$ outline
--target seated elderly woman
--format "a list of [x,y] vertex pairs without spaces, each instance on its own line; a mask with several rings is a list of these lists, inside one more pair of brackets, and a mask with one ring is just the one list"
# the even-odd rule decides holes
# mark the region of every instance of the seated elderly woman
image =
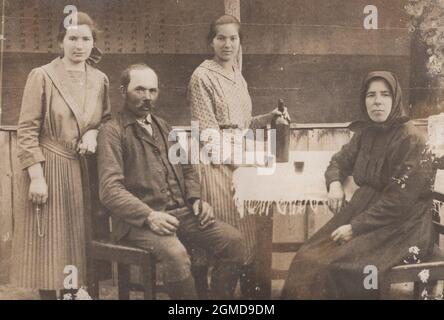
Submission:
[[[432,211],[433,201],[427,194],[431,176],[428,162],[421,161],[425,148],[425,141],[409,121],[403,108],[400,85],[395,75],[389,72],[382,71],[369,73],[363,81],[361,103],[364,120],[353,123],[351,128],[355,132],[350,142],[333,156],[325,174],[329,197],[329,206],[335,214],[333,218],[306,242],[297,253],[291,265],[282,294],[282,299],[359,299],[378,298],[379,291],[373,286],[365,286],[365,279],[369,274],[364,270],[366,266],[376,266],[378,279],[382,279],[383,274],[393,266],[401,263],[404,257],[408,256],[410,247],[417,247],[421,257],[428,256],[433,245]],[[359,187],[348,204],[344,203],[343,181],[351,174]]]

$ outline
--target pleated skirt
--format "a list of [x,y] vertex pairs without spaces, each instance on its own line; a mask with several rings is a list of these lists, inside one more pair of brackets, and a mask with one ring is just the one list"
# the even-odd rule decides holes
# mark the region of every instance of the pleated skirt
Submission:
[[245,264],[250,264],[253,262],[256,252],[257,241],[256,236],[256,221],[255,216],[245,215],[242,219],[234,203],[233,172],[229,166],[223,165],[210,165],[200,164],[200,177],[202,193],[202,198],[212,205],[216,218],[231,225],[240,231],[245,242],[246,251],[245,254]]
[[27,171],[23,169],[18,180],[20,192],[17,196],[15,215],[11,269],[11,284],[20,287],[37,289],[56,290],[64,288],[64,279],[69,275],[73,280],[76,275],[71,273],[67,274],[64,273],[66,266],[74,266],[77,270],[77,285],[85,285],[86,274],[85,233],[84,208],[80,162],[76,159],[70,159],[42,147],[46,161],[43,164],[44,175],[48,186],[48,199],[46,204],[42,205],[40,219],[36,214],[34,206],[28,198],[30,180]]

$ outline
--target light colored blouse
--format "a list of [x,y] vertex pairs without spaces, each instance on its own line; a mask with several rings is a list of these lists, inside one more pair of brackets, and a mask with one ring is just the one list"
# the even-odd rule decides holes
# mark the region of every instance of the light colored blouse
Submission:
[[239,69],[235,68],[232,73],[227,71],[215,61],[211,60],[205,60],[194,72],[191,78],[188,89],[188,98],[191,109],[192,120],[199,120],[199,126],[201,130],[209,128],[218,129],[222,129],[225,127],[252,128],[258,128],[266,126],[271,120],[272,116],[268,114],[252,117],[252,103],[247,84]]

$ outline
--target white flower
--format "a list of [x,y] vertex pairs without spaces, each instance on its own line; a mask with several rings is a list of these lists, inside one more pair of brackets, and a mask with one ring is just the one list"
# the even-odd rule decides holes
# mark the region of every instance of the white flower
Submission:
[[428,269],[423,269],[418,275],[418,276],[420,279],[422,283],[427,283],[428,280],[430,276],[430,273]]
[[63,295],[63,299],[61,300],[74,300],[73,297],[74,296],[70,293],[65,294]]
[[428,300],[428,293],[426,289],[424,289],[421,294],[421,296],[423,299],[424,300]]
[[420,3],[419,4],[415,3],[410,3],[412,4],[409,4],[404,7],[408,14],[414,17],[415,18],[419,18],[423,13],[424,9],[424,5]]
[[76,296],[76,300],[92,300],[92,299],[86,290],[82,287],[77,291]]
[[433,55],[429,57],[429,60],[427,64],[427,67],[430,73],[436,75],[441,73],[442,69],[443,62],[439,59],[437,55]]
[[411,253],[415,255],[418,255],[420,251],[420,250],[417,246],[413,246],[408,249],[409,253]]

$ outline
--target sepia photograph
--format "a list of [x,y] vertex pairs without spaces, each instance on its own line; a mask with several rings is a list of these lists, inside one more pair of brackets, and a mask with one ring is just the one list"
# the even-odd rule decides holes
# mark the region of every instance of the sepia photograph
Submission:
[[[444,0],[0,0],[0,300],[171,300],[167,315],[275,315],[281,301],[312,300],[444,300],[444,129]],[[212,308],[180,305],[183,300],[216,301]]]

